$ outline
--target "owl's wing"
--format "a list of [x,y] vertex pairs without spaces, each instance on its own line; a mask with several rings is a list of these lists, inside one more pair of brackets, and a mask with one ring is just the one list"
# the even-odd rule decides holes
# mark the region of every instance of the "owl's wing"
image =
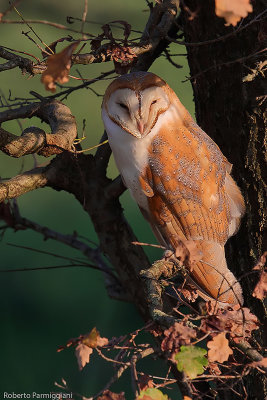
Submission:
[[[229,174],[231,167],[215,143],[199,128],[194,126],[192,130],[183,128],[177,132],[177,127],[171,132],[161,132],[152,142],[149,152],[149,162],[140,179],[140,184],[144,193],[148,198],[149,219],[153,229],[159,241],[175,250],[180,240],[187,241],[194,241],[198,249],[202,254],[201,261],[194,263],[191,275],[198,285],[213,297],[229,303],[237,303],[235,295],[230,287],[234,284],[237,292],[236,280],[227,267],[224,252],[224,245],[227,240],[236,230],[243,208],[243,199],[241,193]],[[194,132],[197,128],[201,131],[202,135]]]

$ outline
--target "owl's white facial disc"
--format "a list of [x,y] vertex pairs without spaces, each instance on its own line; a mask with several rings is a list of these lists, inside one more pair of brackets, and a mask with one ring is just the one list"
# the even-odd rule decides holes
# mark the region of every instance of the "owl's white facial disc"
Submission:
[[110,119],[124,130],[139,139],[145,137],[155,125],[160,114],[164,113],[168,109],[170,102],[168,96],[162,88],[154,86],[141,91],[136,91],[126,88],[118,89],[111,94],[106,106],[106,110]]

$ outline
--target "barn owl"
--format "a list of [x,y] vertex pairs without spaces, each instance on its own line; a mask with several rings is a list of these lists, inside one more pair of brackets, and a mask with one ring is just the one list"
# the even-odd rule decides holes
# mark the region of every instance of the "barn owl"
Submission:
[[222,304],[234,304],[243,302],[241,286],[227,266],[224,246],[229,237],[236,233],[240,219],[244,211],[244,200],[238,187],[230,175],[231,165],[214,142],[194,121],[192,117],[166,82],[154,74],[146,72],[138,72],[121,76],[113,81],[106,90],[102,105],[102,117],[114,158],[125,185],[130,191],[146,219],[148,220],[157,239],[166,248],[175,252],[181,240],[189,250],[194,246],[194,252],[199,254],[191,266],[189,276],[204,299],[215,299]]

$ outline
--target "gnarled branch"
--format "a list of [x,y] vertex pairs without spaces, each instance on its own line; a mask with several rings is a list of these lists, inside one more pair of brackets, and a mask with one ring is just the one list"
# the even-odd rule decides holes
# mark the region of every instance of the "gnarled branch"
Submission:
[[60,153],[65,150],[72,150],[73,142],[77,135],[77,131],[75,118],[71,113],[68,107],[55,100],[50,101],[46,101],[25,106],[18,109],[13,109],[0,113],[0,122],[23,117],[23,118],[36,116],[50,125],[52,133],[46,133],[42,130],[34,127],[25,129],[20,137],[0,128],[0,150],[13,157],[20,157],[28,154],[37,153],[44,156],[49,156]]

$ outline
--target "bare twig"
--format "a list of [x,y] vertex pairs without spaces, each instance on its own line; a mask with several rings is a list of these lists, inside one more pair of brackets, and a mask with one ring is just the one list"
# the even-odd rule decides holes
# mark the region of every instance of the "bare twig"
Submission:
[[[0,23],[5,24],[26,24],[24,23],[31,24],[41,24],[46,25],[62,30],[66,30],[70,32],[77,33],[77,34],[81,33],[81,31],[69,27],[62,24],[57,23],[45,20],[25,19],[25,23],[24,21],[6,20],[0,20]],[[87,32],[84,32],[85,35],[89,37],[93,38],[96,36]]]
[[84,27],[87,14],[88,8],[88,0],[84,0],[84,8],[82,18],[81,31],[83,40],[84,39],[86,39],[86,35],[84,33]]
[[267,10],[265,10],[259,14],[248,23],[243,26],[239,26],[238,28],[227,34],[213,39],[207,40],[200,42],[190,42],[180,41],[173,39],[169,37],[166,37],[168,41],[174,43],[189,47],[196,47],[208,45],[219,42],[229,39],[238,34],[245,29],[246,29],[253,24],[260,21],[265,19],[266,18]]
[[267,48],[264,48],[254,53],[244,57],[242,57],[229,61],[214,65],[202,71],[201,71],[187,79],[182,82],[185,82],[189,80],[193,80],[199,76],[208,72],[211,70],[219,68],[223,66],[228,66],[235,63],[241,63],[251,58],[255,57],[260,54],[266,52]]
[[13,7],[17,5],[22,1],[20,0],[16,0],[12,2],[12,5],[10,2],[10,5],[5,11],[0,13],[0,22],[2,22],[2,18],[4,17],[13,10]]
[[[94,398],[96,398],[102,394],[105,390],[109,389],[111,385],[119,379],[126,370],[127,369],[131,366],[131,363],[124,363],[117,371],[115,374],[108,383]],[[154,349],[151,347],[148,348],[144,350],[136,356],[136,362],[140,360],[145,358],[154,353]]]

